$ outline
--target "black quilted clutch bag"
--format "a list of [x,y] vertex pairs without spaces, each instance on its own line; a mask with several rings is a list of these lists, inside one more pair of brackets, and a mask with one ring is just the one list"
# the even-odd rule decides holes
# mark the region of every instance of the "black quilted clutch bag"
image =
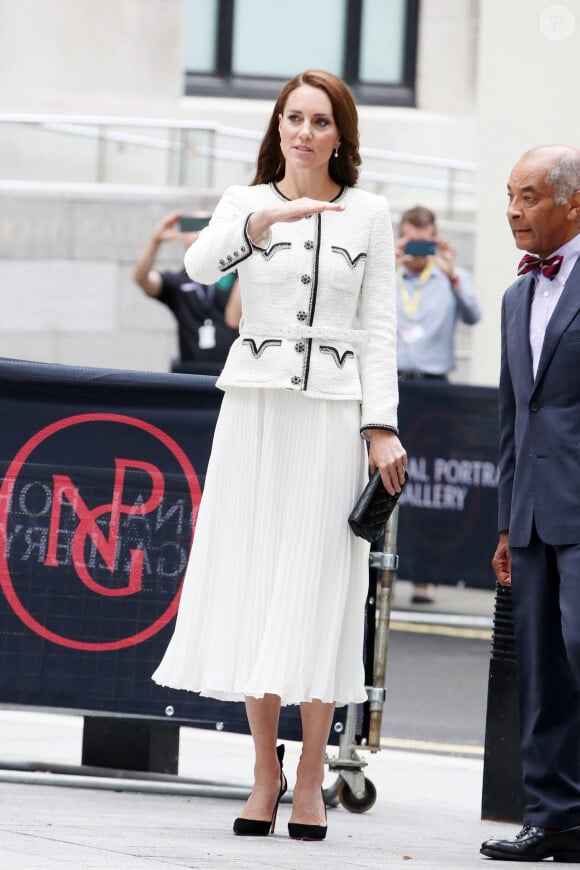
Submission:
[[[348,519],[349,524],[355,535],[371,542],[375,541],[383,531],[391,514],[399,499],[400,493],[391,496],[383,486],[378,468],[371,476],[368,483],[354,507]],[[405,480],[402,489],[408,480],[408,475],[405,471]]]

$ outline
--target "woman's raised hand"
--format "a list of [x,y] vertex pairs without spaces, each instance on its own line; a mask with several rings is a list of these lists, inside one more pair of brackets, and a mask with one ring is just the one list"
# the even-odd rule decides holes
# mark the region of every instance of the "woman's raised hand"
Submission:
[[278,216],[271,222],[290,222],[299,220],[311,214],[320,213],[324,211],[344,211],[344,205],[339,203],[312,199],[308,197],[302,197],[282,204],[271,211],[278,212]]
[[273,224],[279,222],[294,222],[302,219],[307,216],[325,211],[344,211],[344,205],[334,202],[324,201],[304,197],[288,201],[274,207],[257,211],[252,214],[248,222],[247,228],[252,240],[257,243],[266,235]]

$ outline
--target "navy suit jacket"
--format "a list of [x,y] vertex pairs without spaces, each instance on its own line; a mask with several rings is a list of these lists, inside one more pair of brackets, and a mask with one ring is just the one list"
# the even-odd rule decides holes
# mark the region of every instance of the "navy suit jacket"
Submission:
[[536,377],[532,373],[532,359],[529,338],[530,312],[535,279],[530,275],[520,277],[505,293],[502,306],[502,344],[499,395],[499,531],[509,530],[509,544],[515,548],[529,545],[533,520],[540,538],[547,544],[562,545],[580,543],[580,257],[567,281],[547,327]]

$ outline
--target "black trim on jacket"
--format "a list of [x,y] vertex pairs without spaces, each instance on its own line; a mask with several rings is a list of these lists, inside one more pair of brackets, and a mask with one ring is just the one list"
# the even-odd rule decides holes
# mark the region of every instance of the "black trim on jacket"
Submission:
[[278,339],[266,339],[257,346],[255,340],[252,338],[244,338],[241,344],[248,344],[252,353],[255,358],[259,358],[269,346],[282,346],[282,340]]
[[329,345],[321,345],[319,349],[320,352],[330,354],[334,360],[337,366],[341,369],[344,367],[346,360],[349,356],[354,358],[354,352],[351,350],[345,350],[341,356],[337,348]]

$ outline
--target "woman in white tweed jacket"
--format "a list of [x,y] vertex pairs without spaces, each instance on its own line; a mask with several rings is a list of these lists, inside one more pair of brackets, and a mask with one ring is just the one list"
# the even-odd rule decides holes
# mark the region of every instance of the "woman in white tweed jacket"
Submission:
[[229,187],[217,206],[210,224],[186,254],[185,267],[193,279],[210,284],[234,268],[239,274],[242,305],[240,332],[217,384],[225,393],[217,426],[174,635],[154,678],[160,683],[222,699],[245,701],[256,753],[254,789],[233,829],[238,834],[266,834],[274,829],[277,806],[287,782],[281,767],[283,748],[276,746],[280,704],[300,704],[304,746],[298,767],[289,832],[291,837],[322,840],[327,833],[322,790],[325,751],[335,705],[364,702],[363,621],[368,575],[368,544],[353,536],[346,519],[371,470],[377,467],[389,492],[400,491],[407,459],[397,434],[396,315],[393,236],[385,198],[355,189],[360,164],[356,108],[345,83],[330,73],[312,69],[289,81],[280,93],[260,150],[256,177],[250,187]]
[[307,219],[272,223],[267,239],[254,242],[246,229],[249,219],[262,209],[281,212],[292,205],[275,183],[247,187],[229,187],[214,213],[211,225],[188,250],[185,260],[186,269],[202,283],[214,282],[225,272],[238,269],[244,305],[239,335],[217,385],[221,388],[251,386],[298,390],[314,398],[363,400],[361,424],[397,428],[396,334],[392,236],[386,199],[352,187],[343,187],[332,201],[341,211],[307,212]]

